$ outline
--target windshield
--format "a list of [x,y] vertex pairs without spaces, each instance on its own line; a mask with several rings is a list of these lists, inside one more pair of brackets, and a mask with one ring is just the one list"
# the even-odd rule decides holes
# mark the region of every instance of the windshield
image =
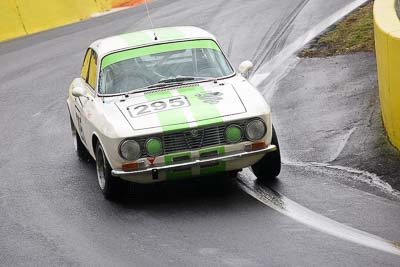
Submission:
[[129,92],[149,87],[172,83],[182,83],[185,81],[197,81],[228,76],[233,74],[233,70],[215,42],[210,40],[197,40],[195,41],[189,41],[156,45],[146,47],[127,50],[111,54],[104,57],[101,64],[101,68],[99,90],[99,94],[116,94]]

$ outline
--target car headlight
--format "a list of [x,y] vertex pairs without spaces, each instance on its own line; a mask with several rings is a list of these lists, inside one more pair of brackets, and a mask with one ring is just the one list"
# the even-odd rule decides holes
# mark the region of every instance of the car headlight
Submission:
[[132,140],[126,140],[122,142],[120,146],[120,153],[123,158],[127,160],[131,161],[139,159],[141,155],[141,151],[140,146],[136,141]]
[[265,136],[266,132],[266,127],[264,122],[260,119],[254,119],[247,123],[246,128],[246,136],[249,140],[254,141],[262,139]]
[[225,130],[225,137],[228,143],[238,143],[242,138],[242,130],[238,125],[232,124],[234,125],[229,125]]
[[153,138],[149,138],[146,142],[146,150],[148,155],[152,157],[155,157],[161,155],[163,151],[162,143],[160,139],[159,138],[151,137]]

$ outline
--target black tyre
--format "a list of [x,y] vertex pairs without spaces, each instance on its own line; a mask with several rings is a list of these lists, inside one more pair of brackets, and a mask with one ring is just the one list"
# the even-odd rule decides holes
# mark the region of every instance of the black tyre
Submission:
[[77,131],[71,118],[70,117],[72,135],[73,137],[74,146],[76,153],[78,157],[81,161],[90,161],[91,159],[91,157],[88,151],[85,146],[82,142],[80,137]]
[[124,187],[125,183],[120,178],[112,176],[111,171],[112,170],[106,157],[103,148],[99,142],[96,147],[96,168],[99,187],[102,192],[104,197],[109,200],[115,200],[119,198],[123,192]]
[[273,126],[272,141],[270,142],[278,148],[274,151],[266,154],[263,158],[253,165],[252,164],[252,169],[257,178],[262,180],[271,179],[272,179],[276,177],[280,174],[281,168],[281,159],[278,139],[275,130]]

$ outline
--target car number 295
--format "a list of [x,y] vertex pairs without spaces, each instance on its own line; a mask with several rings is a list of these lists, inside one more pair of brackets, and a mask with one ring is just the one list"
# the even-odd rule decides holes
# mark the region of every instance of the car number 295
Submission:
[[190,106],[190,104],[186,97],[182,96],[178,96],[166,99],[162,99],[150,102],[140,104],[127,107],[128,110],[131,117],[137,117],[159,112],[173,109],[186,107]]

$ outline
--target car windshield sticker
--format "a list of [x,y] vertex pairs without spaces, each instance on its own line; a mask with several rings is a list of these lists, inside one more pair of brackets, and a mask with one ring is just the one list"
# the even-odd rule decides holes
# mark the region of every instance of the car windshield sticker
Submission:
[[129,113],[132,118],[147,115],[154,113],[180,108],[187,107],[191,106],[190,105],[190,104],[186,98],[186,97],[182,96],[178,96],[176,97],[156,100],[151,102],[143,103],[127,107]]
[[220,50],[218,46],[214,41],[210,40],[196,40],[194,41],[186,41],[155,45],[148,46],[140,48],[131,49],[119,52],[114,53],[106,56],[102,59],[101,68],[102,70],[108,66],[112,64],[126,60],[131,59],[142,56],[161,53],[166,52],[176,51],[188,49],[207,48],[216,50]]

